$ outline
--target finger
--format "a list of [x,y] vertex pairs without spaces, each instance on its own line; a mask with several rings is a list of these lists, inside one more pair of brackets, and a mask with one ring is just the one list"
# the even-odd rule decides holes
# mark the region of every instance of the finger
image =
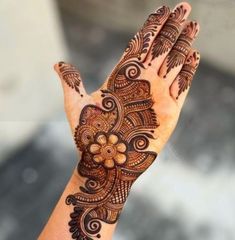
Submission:
[[150,61],[149,65],[150,65],[155,69],[158,71],[164,60],[177,40],[178,37],[181,31],[183,25],[189,14],[191,10],[191,6],[187,3],[179,3],[174,9],[170,15],[168,19],[162,28],[160,32],[154,40],[149,54],[148,59]]
[[183,104],[187,95],[192,82],[193,76],[194,76],[200,61],[200,53],[195,50],[191,50],[187,57],[185,62],[180,72],[175,79],[170,87],[170,93],[172,97],[176,100],[180,108]]
[[199,24],[196,22],[188,22],[183,29],[172,49],[165,59],[159,71],[159,76],[165,78],[169,86],[170,86],[173,81],[180,71],[184,63],[186,58],[190,51],[193,42],[197,35],[199,31]]
[[79,71],[73,66],[73,65],[62,62],[57,63],[59,64],[55,64],[54,68],[56,72],[57,72],[61,80],[62,85],[64,93],[64,100],[65,110],[72,129],[73,131],[75,125],[77,124],[79,114],[79,110],[82,106],[88,95],[87,94],[84,88]]
[[79,72],[73,65],[62,62],[57,63],[59,64],[55,64],[54,68],[57,73],[61,79],[63,88],[66,93],[69,93],[69,91],[73,91],[75,93],[71,95],[77,94],[78,96],[76,97],[83,97],[86,93],[84,87],[82,83],[81,77]]
[[170,14],[170,10],[168,6],[163,6],[159,8],[154,12],[155,13],[150,14],[148,18],[145,22],[143,26],[131,40],[128,45],[124,53],[123,58],[130,55],[135,56],[141,61],[143,62],[145,59],[150,47],[151,47],[153,41],[168,18]]

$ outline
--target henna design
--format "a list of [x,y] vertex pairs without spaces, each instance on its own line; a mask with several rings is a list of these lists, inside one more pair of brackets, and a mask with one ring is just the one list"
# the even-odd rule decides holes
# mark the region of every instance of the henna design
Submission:
[[183,5],[179,5],[170,15],[170,16],[166,22],[158,36],[155,39],[153,43],[152,54],[152,60],[169,51],[172,47],[176,41],[178,36],[179,36],[181,26],[185,20],[184,15],[185,17],[186,10]]
[[138,57],[145,52],[148,45],[149,34],[152,35],[155,28],[152,28],[152,22],[157,25],[160,20],[156,21],[154,19],[163,19],[157,14],[165,15],[165,10],[159,10],[160,13],[150,16],[144,27],[131,41],[122,60],[121,60],[108,79],[107,88],[101,90],[102,101],[101,106],[93,105],[86,105],[83,109],[80,115],[79,123],[75,130],[74,138],[77,146],[82,153],[81,160],[78,166],[78,173],[86,179],[84,185],[80,187],[81,192],[76,193],[68,196],[66,200],[66,204],[74,206],[69,223],[70,231],[73,239],[92,240],[94,237],[101,238],[100,232],[103,222],[110,224],[116,223],[130,190],[131,186],[140,175],[150,166],[157,156],[157,152],[147,151],[150,139],[154,139],[154,131],[159,125],[156,114],[153,109],[153,101],[149,81],[141,78],[141,73],[146,69]]
[[165,72],[164,79],[168,73],[174,68],[178,66],[183,65],[187,56],[189,53],[192,43],[198,32],[198,24],[195,22],[191,22],[187,24],[178,38],[170,53],[168,54],[167,59],[166,74]]
[[80,93],[80,89],[79,89],[81,81],[81,78],[79,73],[73,65],[67,64],[63,62],[60,62],[58,66],[59,66],[59,70],[63,80],[66,82],[68,86],[74,89],[83,97],[82,93],[81,95]]
[[194,75],[199,64],[199,54],[198,52],[194,52],[191,54],[189,54],[184,65],[183,66],[181,71],[178,76],[177,76],[175,81],[177,81],[179,87],[178,94],[179,95],[175,98],[178,99],[180,94],[186,90],[187,90],[189,86],[190,86]]
[[146,55],[150,46],[151,41],[155,38],[158,31],[161,25],[165,22],[169,15],[170,11],[169,7],[163,6],[161,8],[157,9],[154,13],[150,14],[148,18],[141,29],[140,30],[133,38],[129,43],[125,51],[124,57],[124,59],[126,55],[128,58],[131,54],[133,58],[134,57],[138,57],[138,60],[142,60],[143,61],[145,59],[141,59],[141,55]]
[[93,154],[93,160],[97,163],[101,163],[107,168],[113,168],[117,163],[117,165],[121,165],[125,163],[127,159],[127,157],[125,153],[127,149],[127,148],[126,144],[122,142],[118,136],[112,133],[107,135],[106,133],[100,133],[98,134],[97,134],[93,144],[91,144],[88,151],[92,154]]

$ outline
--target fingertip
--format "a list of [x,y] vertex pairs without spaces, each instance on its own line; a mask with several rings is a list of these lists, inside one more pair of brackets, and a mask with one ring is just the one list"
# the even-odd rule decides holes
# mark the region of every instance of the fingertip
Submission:
[[180,2],[180,3],[176,5],[176,7],[180,7],[181,6],[189,12],[190,12],[192,8],[190,4],[187,2]]
[[181,34],[185,36],[185,35],[189,37],[193,40],[196,38],[199,33],[200,29],[200,26],[198,22],[196,21],[186,21],[185,23]]
[[170,18],[175,20],[177,22],[182,25],[185,22],[189,15],[191,11],[191,6],[186,2],[182,2],[178,4],[177,4],[173,10],[170,16]]
[[196,56],[197,54],[198,61],[200,61],[201,56],[199,51],[195,50],[196,52]]
[[197,68],[199,64],[201,56],[200,55],[199,51],[195,49],[192,49],[189,54],[187,58],[186,63],[194,67],[195,68]]
[[199,34],[200,30],[200,25],[197,21],[193,20],[194,21],[191,21],[192,26],[194,27],[194,31],[196,32],[195,35],[195,37]]
[[66,63],[62,61],[61,61],[55,64],[54,65],[54,70],[58,73],[61,71],[59,69]]
[[198,21],[194,20],[191,22],[196,25],[197,29],[200,30],[200,25]]
[[53,67],[56,72],[58,72],[58,63],[56,63],[56,65],[55,63]]
[[155,10],[155,13],[166,13],[170,14],[170,8],[168,6],[164,5],[160,7]]
[[197,66],[195,67],[198,67],[200,63],[201,56],[199,52],[197,50],[196,55]]

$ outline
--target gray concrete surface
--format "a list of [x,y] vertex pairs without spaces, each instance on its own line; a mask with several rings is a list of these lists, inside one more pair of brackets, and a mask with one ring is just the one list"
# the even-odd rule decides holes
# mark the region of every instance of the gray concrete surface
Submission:
[[0,5],[0,51],[1,55],[0,62],[1,67],[0,76],[0,164],[13,151],[25,145],[36,132],[39,127],[52,118],[55,113],[59,110],[59,102],[62,95],[56,76],[53,70],[53,65],[61,59],[65,59],[67,55],[66,48],[58,15],[55,0],[42,0],[38,1],[24,0],[19,3],[13,0],[2,0]]

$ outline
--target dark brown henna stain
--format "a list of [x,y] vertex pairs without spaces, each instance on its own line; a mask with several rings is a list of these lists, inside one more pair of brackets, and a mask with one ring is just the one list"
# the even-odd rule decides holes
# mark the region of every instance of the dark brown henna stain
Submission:
[[68,86],[74,89],[79,93],[82,98],[84,96],[81,94],[80,93],[80,88],[81,78],[79,73],[73,65],[64,63],[65,62],[61,62],[57,65],[59,66],[59,70],[63,80],[68,84]]
[[165,22],[168,17],[170,13],[170,9],[168,7],[164,6],[160,7],[162,8],[157,9],[155,13],[151,14],[146,21],[142,29],[143,35],[143,42],[144,40],[142,51],[141,49],[141,54],[146,53],[147,53],[150,46],[150,41],[152,36],[153,39],[156,35],[158,28]]
[[[71,219],[69,223],[70,231],[73,239],[92,240],[94,237],[101,238],[100,232],[103,222],[110,224],[116,223],[130,190],[131,186],[140,175],[150,166],[157,156],[157,152],[147,151],[150,139],[154,139],[154,131],[159,125],[157,121],[157,117],[152,107],[154,102],[152,98],[150,84],[147,80],[141,79],[141,74],[145,69],[144,64],[135,58],[146,48],[144,38],[148,33],[138,33],[127,50],[123,58],[114,70],[108,80],[107,89],[101,89],[102,102],[101,107],[94,105],[88,105],[84,107],[81,113],[79,123],[75,130],[74,138],[77,146],[82,153],[82,156],[78,166],[78,173],[86,179],[84,186],[80,187],[81,192],[69,195],[66,200],[66,204],[74,206],[73,213],[70,214]],[[151,28],[149,29],[151,35]]]
[[157,9],[154,13],[150,14],[148,18],[141,29],[140,30],[131,40],[126,48],[124,57],[124,59],[126,55],[128,59],[131,54],[132,56],[133,57],[137,57],[139,61],[140,60],[144,61],[144,59],[142,59],[142,55],[146,56],[150,46],[151,40],[154,39],[158,31],[160,26],[165,22],[168,17],[170,13],[170,9],[165,6],[160,7],[162,8]]
[[188,55],[191,48],[192,43],[196,36],[198,32],[198,24],[195,22],[189,22],[183,30],[172,49],[170,52],[167,57],[167,66],[166,73],[164,77],[174,68],[178,66],[183,65],[187,56]]
[[176,9],[170,15],[170,16],[164,25],[158,36],[155,39],[153,43],[152,52],[152,60],[169,51],[173,46],[177,39],[179,35],[181,26],[185,20],[185,18],[186,10],[183,5],[176,7]]
[[188,56],[184,65],[183,66],[181,71],[177,77],[176,77],[175,81],[177,81],[179,87],[178,94],[179,95],[175,98],[178,99],[181,93],[188,89],[188,88],[191,84],[193,77],[196,71],[199,64],[200,56],[198,52],[194,52]]

